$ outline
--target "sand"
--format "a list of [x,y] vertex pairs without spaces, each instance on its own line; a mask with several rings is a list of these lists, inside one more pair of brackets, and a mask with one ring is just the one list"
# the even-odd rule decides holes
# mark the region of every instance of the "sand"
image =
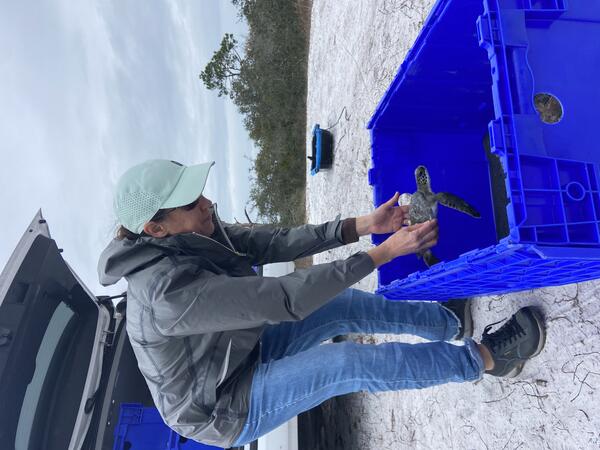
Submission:
[[[320,448],[358,450],[453,448],[458,449],[475,449],[600,448],[600,367],[600,282],[595,281],[497,296],[477,297],[474,303],[475,337],[480,336],[485,325],[509,316],[521,306],[538,305],[547,317],[547,343],[543,352],[527,364],[521,375],[513,380],[486,376],[477,383],[452,384],[421,390],[372,394],[358,393],[327,401],[317,412],[321,416]],[[314,0],[312,10],[308,78],[307,119],[307,143],[314,123],[330,129],[334,133],[335,156],[333,168],[307,178],[307,218],[309,223],[321,223],[334,218],[337,213],[347,217],[369,213],[373,208],[373,194],[367,178],[370,161],[370,137],[366,125],[417,35],[433,3],[428,0]],[[343,258],[372,246],[369,236],[363,238],[358,243],[315,255],[314,264]],[[356,340],[375,343],[397,340],[417,342],[413,337],[376,335],[372,336],[352,336]],[[354,287],[373,292],[378,285],[374,272]]]

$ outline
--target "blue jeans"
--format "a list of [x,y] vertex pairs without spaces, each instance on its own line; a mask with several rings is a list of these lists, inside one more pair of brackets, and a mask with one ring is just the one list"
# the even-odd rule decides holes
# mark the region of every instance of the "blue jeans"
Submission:
[[[261,338],[261,360],[253,376],[249,415],[246,423],[234,446],[240,446],[253,441],[294,417],[334,396],[361,391],[373,392],[423,388],[449,382],[462,382],[480,379],[484,370],[484,364],[474,341],[466,338],[462,346],[444,342],[457,336],[459,321],[453,313],[436,302],[416,302],[388,301],[382,296],[354,289],[348,289],[333,298],[330,302],[301,321],[283,323],[267,327]],[[319,345],[322,341],[348,333],[378,333],[413,334],[436,342],[415,344],[391,343],[371,345],[348,342]]]

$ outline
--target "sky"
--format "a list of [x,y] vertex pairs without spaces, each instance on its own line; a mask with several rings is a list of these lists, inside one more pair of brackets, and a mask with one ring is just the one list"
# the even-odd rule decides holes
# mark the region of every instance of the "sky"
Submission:
[[110,289],[99,286],[96,269],[98,256],[114,235],[117,224],[112,208],[113,189],[120,175],[130,167],[147,159],[160,158],[175,160],[187,165],[216,160],[203,194],[218,204],[219,214],[224,221],[245,220],[243,211],[249,200],[250,165],[257,152],[232,101],[206,89],[198,77],[227,31],[243,42],[247,33],[246,24],[238,19],[234,8],[228,0],[191,0],[146,2],[142,0],[109,1],[30,0],[3,3],[0,7],[0,140],[0,200],[3,206],[4,237],[0,242],[0,268],[4,267],[22,234],[40,208],[65,259],[95,294],[113,294],[124,290],[124,283]]

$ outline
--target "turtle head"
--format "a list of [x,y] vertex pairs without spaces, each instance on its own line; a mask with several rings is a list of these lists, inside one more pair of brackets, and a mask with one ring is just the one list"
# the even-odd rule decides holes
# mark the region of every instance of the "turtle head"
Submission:
[[428,171],[426,167],[420,164],[415,170],[415,178],[418,190],[425,191],[430,191],[430,179]]

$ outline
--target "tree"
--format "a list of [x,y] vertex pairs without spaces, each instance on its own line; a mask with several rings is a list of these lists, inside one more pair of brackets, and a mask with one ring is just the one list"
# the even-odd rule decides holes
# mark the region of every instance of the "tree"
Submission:
[[243,60],[238,53],[238,43],[232,34],[226,34],[211,60],[201,73],[200,78],[208,89],[217,91],[219,96],[229,96],[242,115],[244,124],[259,150],[250,170],[253,176],[250,197],[250,202],[261,220],[287,227],[304,223],[305,207],[304,199],[306,166],[306,71],[308,52],[306,30],[300,26],[298,0],[230,0],[237,9],[240,18],[248,22],[248,33],[242,48]]
[[255,0],[230,0],[233,5],[233,6],[238,8],[238,16],[241,20],[242,19],[246,17],[250,14],[251,10],[255,3]]
[[205,85],[209,90],[218,89],[218,96],[227,95],[233,98],[234,93],[231,88],[235,78],[239,76],[242,63],[242,59],[236,49],[237,41],[232,34],[226,33],[221,41],[220,48],[214,52],[213,57],[199,76]]

